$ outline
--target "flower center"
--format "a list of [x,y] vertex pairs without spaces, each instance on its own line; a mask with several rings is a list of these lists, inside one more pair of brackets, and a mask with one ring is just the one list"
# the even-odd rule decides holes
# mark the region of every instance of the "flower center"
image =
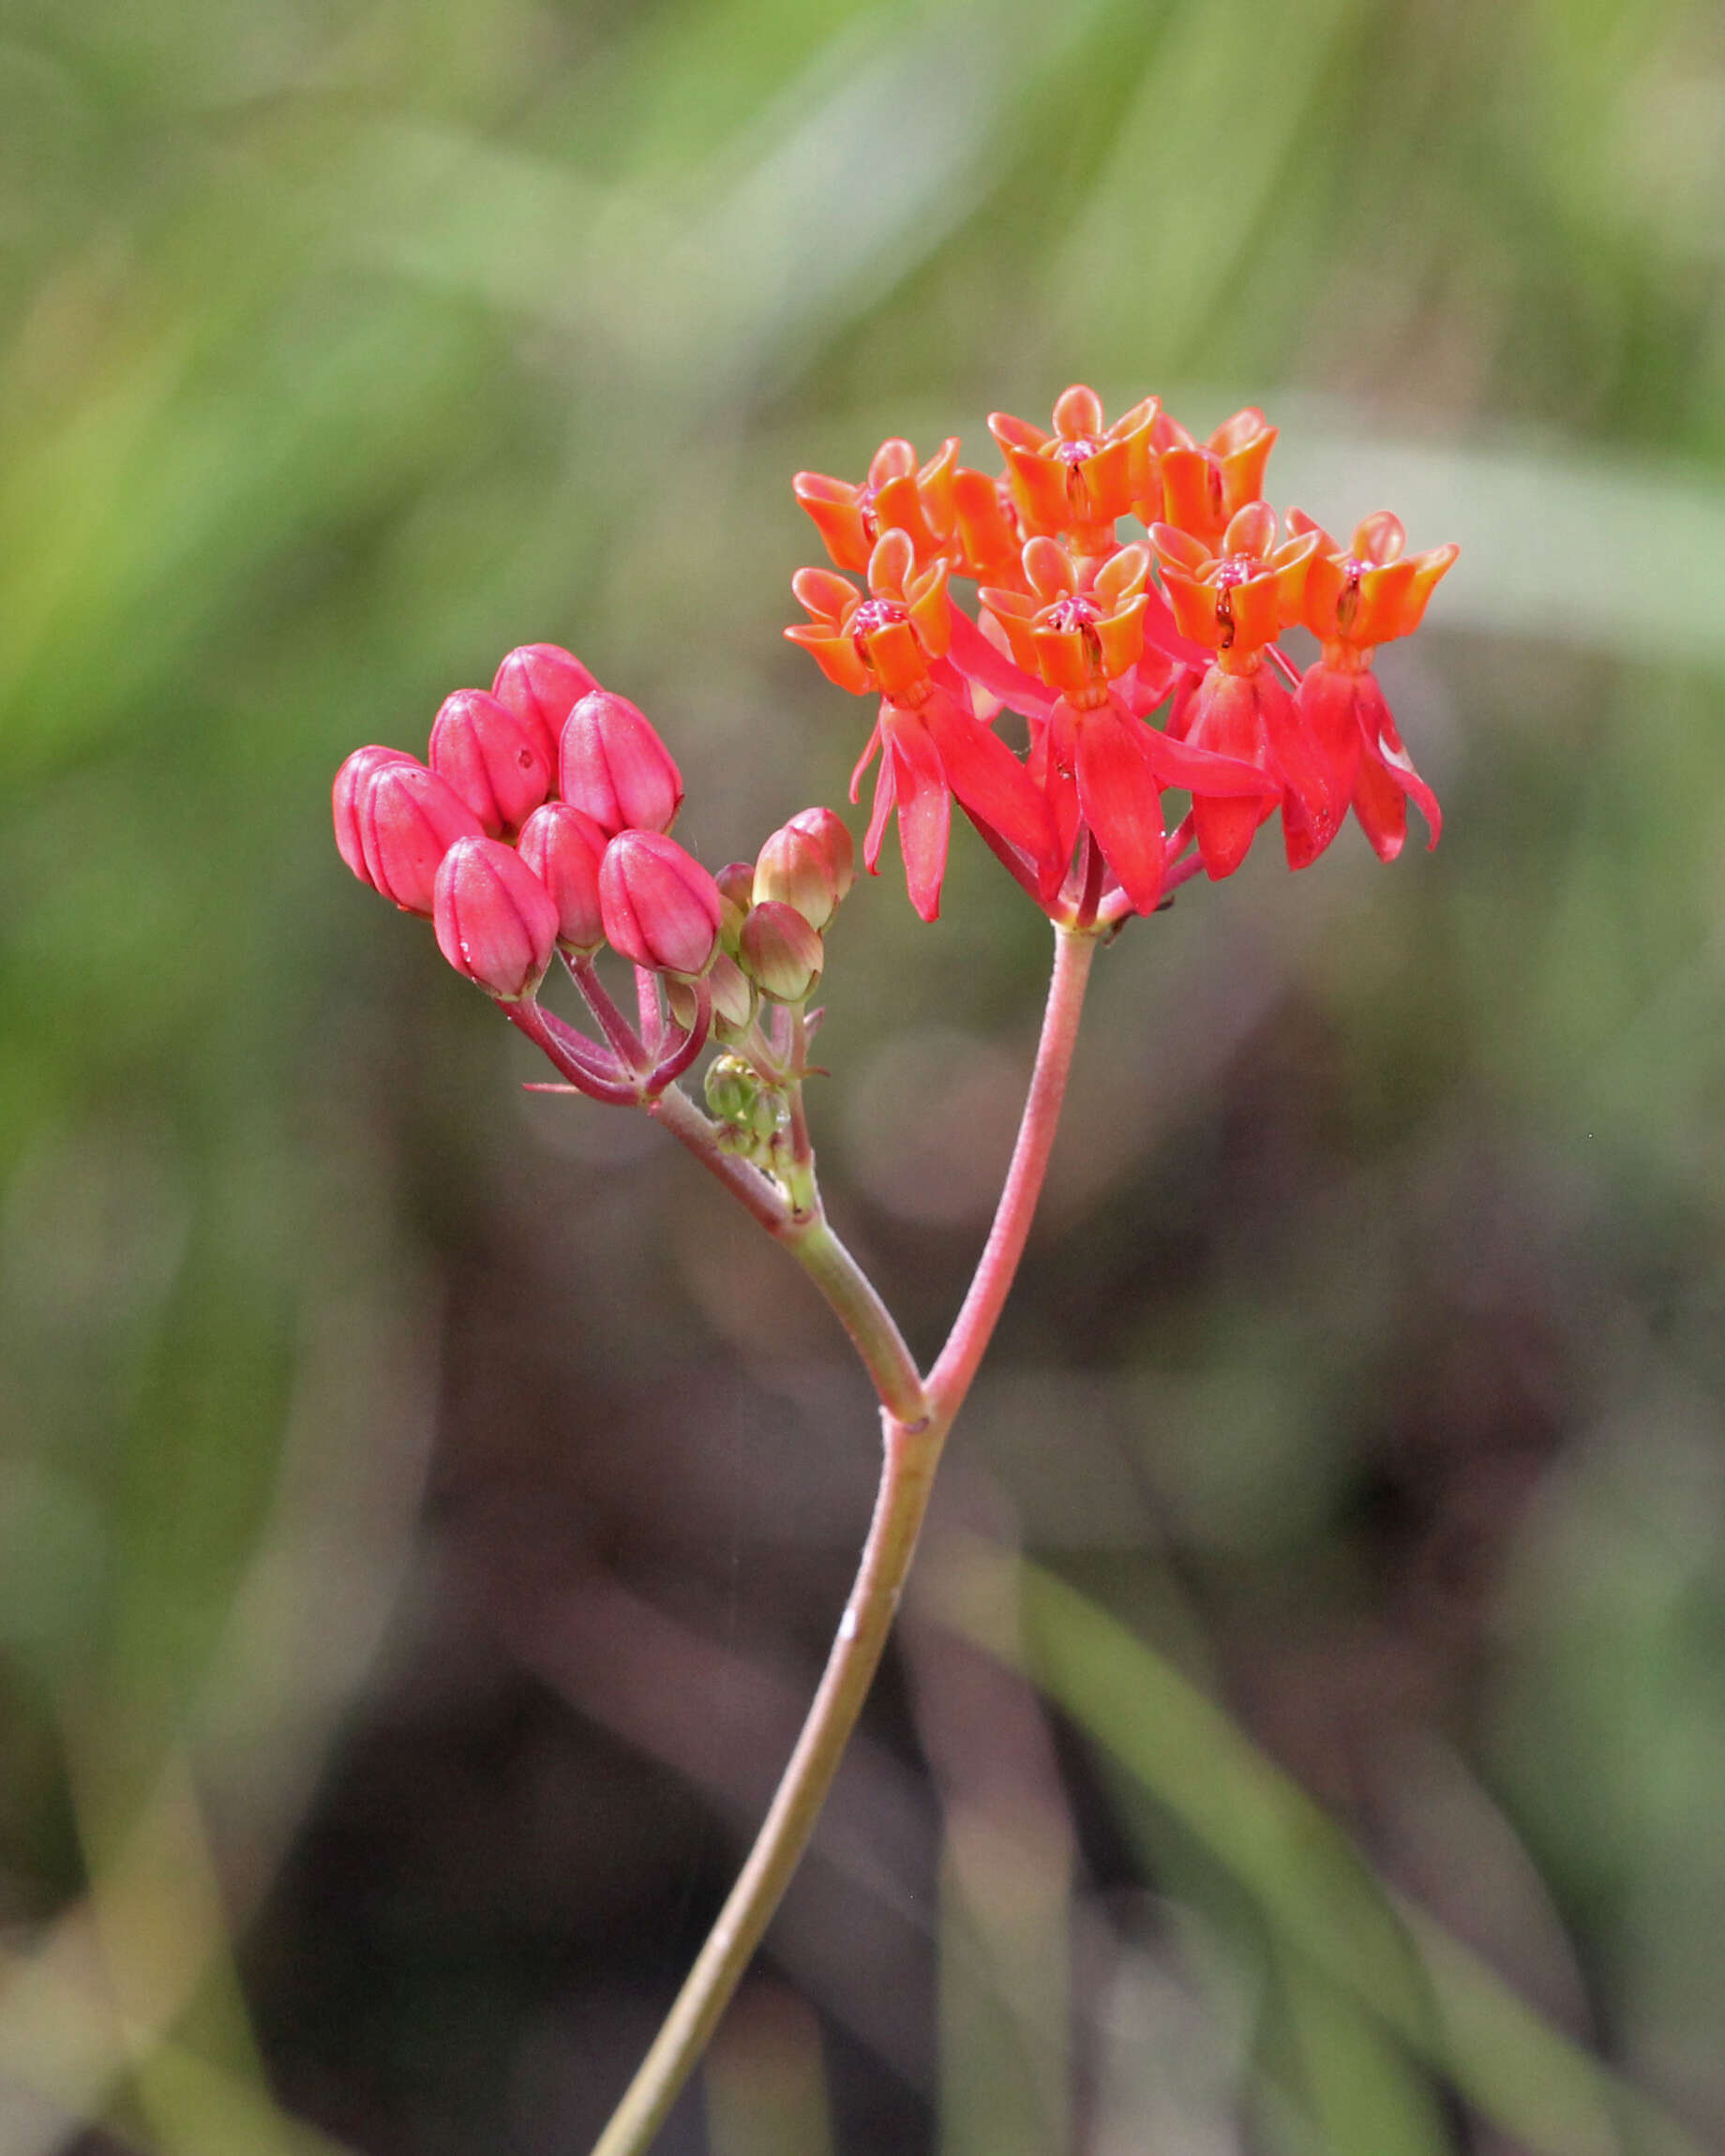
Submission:
[[885,627],[908,621],[908,609],[896,601],[872,597],[861,603],[851,620],[850,631],[855,647],[865,665],[872,665],[867,640]]
[[1054,603],[1046,611],[1045,620],[1047,627],[1063,632],[1088,630],[1101,617],[1100,609],[1089,598],[1073,594]]

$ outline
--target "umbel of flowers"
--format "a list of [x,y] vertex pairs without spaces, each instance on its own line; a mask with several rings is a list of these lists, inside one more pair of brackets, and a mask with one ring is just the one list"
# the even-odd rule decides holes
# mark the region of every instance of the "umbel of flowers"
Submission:
[[[1437,842],[1440,810],[1410,760],[1372,666],[1376,646],[1415,630],[1456,546],[1406,554],[1402,525],[1387,511],[1366,517],[1344,546],[1296,508],[1282,522],[1262,493],[1275,430],[1255,409],[1239,412],[1201,442],[1147,398],[1110,425],[1093,390],[1075,384],[1056,401],[1051,431],[1000,413],[988,422],[1005,462],[998,475],[961,465],[956,438],[923,463],[905,440],[885,442],[860,484],[805,472],[792,482],[834,565],[800,570],[792,585],[808,619],[786,631],[840,688],[877,699],[877,714],[851,786],[879,758],[862,859],[872,873],[895,816],[911,903],[925,921],[938,917],[954,801],[1028,896],[1060,927],[1083,933],[1153,911],[1195,873],[1229,876],[1278,814],[1290,867],[1306,868],[1333,842],[1351,809],[1382,859],[1402,849],[1412,798]],[[488,690],[458,689],[436,714],[425,760],[375,745],[350,756],[334,784],[337,843],[353,873],[404,909],[431,918],[441,951],[548,1054],[566,1085],[598,1100],[652,1106],[713,1039],[772,1089],[789,1071],[792,1021],[821,978],[824,934],[851,880],[851,839],[831,810],[812,809],[715,877],[669,834],[683,799],[679,768],[651,721],[564,650],[539,643],[508,653]],[[541,1006],[536,990],[555,959],[574,977],[597,1029],[585,1034]],[[637,1011],[625,1016],[601,981],[595,958],[608,946],[638,969]],[[1277,640],[1297,623],[1318,638],[1322,656],[1301,675]],[[741,1150],[769,1111],[755,1100],[727,1121]],[[1023,721],[1024,747],[1010,746],[1002,713]],[[733,1068],[716,1098],[736,1096]]]
[[[1056,402],[1051,433],[1002,413],[988,422],[1007,463],[998,479],[960,466],[956,439],[923,465],[904,441],[884,443],[861,486],[805,472],[793,483],[838,569],[864,575],[866,591],[831,569],[802,569],[793,586],[809,620],[787,631],[841,688],[879,696],[879,714],[856,776],[881,758],[863,858],[872,871],[895,810],[911,900],[925,920],[937,916],[953,800],[1054,921],[1077,928],[1149,911],[1200,866],[1214,879],[1238,869],[1260,826],[1280,811],[1290,866],[1306,867],[1333,841],[1351,807],[1382,859],[1401,851],[1411,797],[1438,837],[1438,804],[1412,766],[1371,667],[1374,646],[1414,630],[1456,546],[1405,556],[1402,528],[1387,511],[1367,518],[1344,547],[1296,509],[1282,527],[1261,491],[1276,431],[1255,409],[1239,412],[1201,444],[1148,397],[1110,426],[1093,390],[1074,384]],[[1324,655],[1302,678],[1276,639],[1297,622],[1320,637]],[[1028,724],[1028,752],[1006,755],[995,724],[1006,709]],[[978,585],[974,614],[952,591],[954,577]],[[1170,820],[1162,801],[1170,792],[1187,797],[1187,813]],[[1148,542],[1120,538],[1126,517],[1143,525]]]

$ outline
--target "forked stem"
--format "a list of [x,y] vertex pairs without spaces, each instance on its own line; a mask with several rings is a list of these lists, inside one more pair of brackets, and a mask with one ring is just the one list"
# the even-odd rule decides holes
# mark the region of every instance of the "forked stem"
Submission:
[[[879,1662],[916,1547],[944,1441],[967,1395],[1010,1291],[1042,1184],[1069,1075],[1096,937],[1056,926],[1056,957],[1036,1062],[1014,1150],[986,1245],[960,1314],[925,1385],[919,1377],[895,1325],[866,1277],[818,1215],[809,1227],[750,1210],[801,1259],[844,1324],[882,1396],[883,1463],[874,1513],[857,1575],[815,1699],[750,1855],[659,2034],[593,2151],[593,2156],[643,2156],[718,2023],[803,1853]],[[698,1156],[705,1157],[695,1111],[667,1110],[673,1092],[653,1110]]]

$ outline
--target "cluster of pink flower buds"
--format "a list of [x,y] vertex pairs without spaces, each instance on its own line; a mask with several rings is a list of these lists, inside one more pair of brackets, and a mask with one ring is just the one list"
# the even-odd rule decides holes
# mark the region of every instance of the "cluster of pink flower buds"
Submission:
[[[372,746],[354,751],[338,771],[332,793],[338,847],[354,874],[402,908],[433,919],[439,947],[453,966],[509,1009],[525,1030],[559,1041],[571,1081],[603,1098],[649,1098],[698,1052],[710,1020],[705,977],[718,957],[723,904],[713,876],[668,833],[683,799],[680,771],[651,722],[630,702],[608,690],[568,651],[544,644],[519,648],[505,658],[489,691],[459,689],[443,701],[432,727],[425,765],[401,750]],[[603,996],[592,961],[607,944],[647,975],[698,987],[685,1023],[638,1035],[605,997],[603,1046],[536,1009],[535,990],[560,950],[582,986]]]
[[[875,870],[887,822],[896,812],[910,898],[925,920],[937,916],[954,801],[1010,871],[1055,920],[1077,927],[1148,911],[1197,868],[1222,878],[1238,867],[1260,827],[1280,809],[1290,867],[1306,867],[1332,842],[1351,808],[1380,858],[1402,849],[1410,798],[1438,835],[1438,803],[1411,763],[1371,666],[1376,646],[1414,631],[1456,547],[1406,555],[1402,525],[1387,511],[1366,518],[1344,546],[1295,509],[1282,529],[1262,490],[1276,430],[1255,408],[1239,412],[1201,443],[1148,397],[1109,426],[1094,391],[1075,383],[1054,405],[1052,432],[1000,412],[988,421],[1007,467],[998,477],[959,466],[955,437],[924,464],[902,439],[882,444],[861,485],[805,472],[793,484],[835,567],[802,569],[792,586],[810,620],[786,630],[841,688],[879,697],[878,713],[852,788],[877,752],[881,760],[863,860]],[[1320,640],[1322,657],[1302,678],[1276,639],[1298,623]],[[1028,754],[1015,756],[992,727],[1002,708],[1028,722]],[[948,587],[954,576],[977,583],[979,613],[966,612]],[[1191,809],[1166,831],[1162,794],[1183,793]],[[1122,544],[1117,524],[1132,516],[1147,540]]]
[[[852,883],[853,844],[842,820],[824,807],[805,811],[767,840],[756,863],[733,863],[716,879],[668,833],[684,797],[680,771],[653,726],[632,702],[600,686],[574,655],[553,645],[528,645],[507,655],[489,692],[463,689],[445,698],[432,727],[426,765],[400,750],[368,745],[344,761],[332,790],[338,848],[354,874],[405,910],[432,918],[439,946],[453,967],[494,996],[579,1089],[607,1100],[652,1100],[692,1061],[712,1030],[724,1041],[742,1041],[765,1002],[800,1006],[818,985],[825,960],[822,935]],[[536,989],[559,951],[599,1023],[604,1042],[583,1036],[538,1006]],[[641,1028],[621,1015],[592,965],[606,946],[635,966],[640,979]]]

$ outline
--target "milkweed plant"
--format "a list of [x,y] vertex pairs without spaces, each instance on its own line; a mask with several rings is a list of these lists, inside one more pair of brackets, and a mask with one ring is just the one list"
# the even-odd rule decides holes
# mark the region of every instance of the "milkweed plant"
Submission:
[[[352,873],[402,910],[430,920],[440,950],[548,1058],[554,1089],[647,1113],[694,1155],[812,1278],[845,1327],[879,1396],[884,1454],[874,1515],[819,1687],[755,1846],[664,2027],[597,2146],[596,2156],[644,2150],[706,2044],[799,1861],[879,1661],[946,1440],[990,1340],[1024,1248],[1053,1142],[1095,951],[1195,877],[1227,878],[1275,818],[1291,871],[1314,865],[1352,815],[1384,861],[1402,852],[1412,801],[1436,844],[1440,807],[1410,759],[1372,666],[1377,646],[1415,631],[1456,546],[1407,553],[1399,519],[1380,510],[1341,543],[1297,508],[1280,519],[1263,495],[1275,428],[1248,408],[1200,442],[1148,397],[1109,426],[1094,391],[1075,384],[1056,401],[1051,431],[1001,413],[988,423],[1006,467],[998,476],[960,464],[957,438],[924,463],[902,438],[883,442],[860,484],[803,472],[792,483],[832,561],[792,579],[805,620],[786,630],[834,684],[876,707],[850,794],[876,771],[862,860],[872,876],[894,818],[910,904],[925,922],[938,920],[954,801],[1053,932],[1053,977],[1022,1121],[986,1245],[944,1348],[920,1370],[881,1295],[826,1220],[805,1096],[829,925],[853,887],[853,837],[840,815],[812,806],[767,837],[755,859],[710,870],[670,835],[684,796],[678,763],[647,715],[560,646],[530,643],[505,656],[489,690],[457,689],[437,712],[426,759],[375,744],[354,751],[334,781],[336,841]],[[553,965],[568,972],[589,1016],[578,1028],[539,1000]],[[606,948],[634,969],[632,1009],[616,1002],[597,966]],[[1278,645],[1296,623],[1317,638],[1321,656],[1301,673]],[[996,727],[1009,711],[1028,729],[1022,754]]]

